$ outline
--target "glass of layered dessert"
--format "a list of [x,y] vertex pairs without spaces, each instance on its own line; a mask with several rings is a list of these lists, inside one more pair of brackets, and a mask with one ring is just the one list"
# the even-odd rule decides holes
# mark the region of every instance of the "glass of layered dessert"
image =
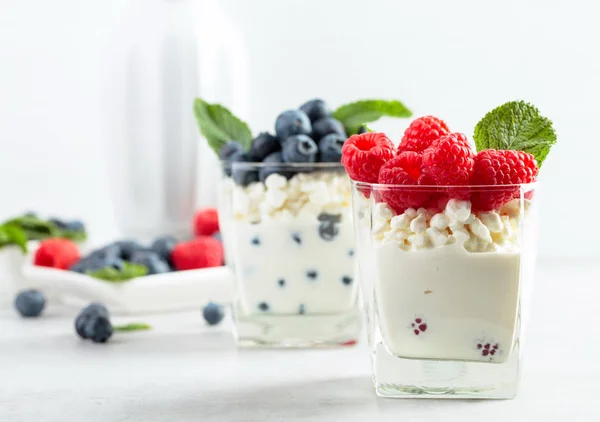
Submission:
[[[539,166],[556,138],[548,121],[537,114],[537,110],[526,103],[515,102],[503,105],[486,116],[475,129],[476,150],[463,134],[450,132],[443,121],[429,115],[416,120],[408,127],[397,149],[383,133],[369,133],[351,137],[344,145],[342,161],[352,179],[354,216],[360,284],[365,304],[368,336],[377,395],[389,397],[506,398],[515,397],[520,375],[524,324],[527,318],[527,303],[533,280],[536,251],[536,182]],[[528,125],[536,127],[523,135],[520,129]],[[503,136],[522,136],[518,143]]]
[[262,132],[254,137],[247,124],[221,105],[196,99],[195,112],[201,132],[221,160],[223,173],[220,192],[219,219],[225,247],[226,262],[234,274],[236,295],[233,300],[234,334],[239,346],[291,347],[348,346],[356,344],[361,327],[355,260],[350,181],[341,162],[342,148],[349,135],[366,132],[365,119],[371,122],[381,117],[408,117],[412,114],[401,102],[394,100],[362,100],[343,105],[333,110],[321,99],[310,100],[297,108],[284,111],[275,118],[275,132]]
[[[355,343],[360,330],[360,314],[357,306],[358,290],[355,280],[354,241],[352,217],[350,181],[340,163],[289,164],[281,163],[240,163],[231,164],[232,177],[225,176],[223,187],[220,217],[228,255],[228,263],[235,274],[236,294],[234,305],[234,333],[239,345],[247,346],[305,347],[323,345],[349,345]],[[246,185],[235,183],[243,176],[257,180]]]

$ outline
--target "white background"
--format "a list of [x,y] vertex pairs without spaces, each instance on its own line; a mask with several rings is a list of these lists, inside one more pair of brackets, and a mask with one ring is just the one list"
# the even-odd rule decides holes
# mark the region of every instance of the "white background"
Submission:
[[[277,112],[295,106],[312,96],[321,96],[335,105],[358,98],[379,97],[402,99],[417,115],[434,114],[444,118],[453,129],[471,135],[475,124],[488,110],[506,101],[520,98],[531,102],[554,121],[560,140],[544,165],[541,178],[546,188],[543,203],[540,251],[544,257],[600,257],[595,241],[600,229],[592,222],[600,204],[597,173],[600,144],[598,133],[600,56],[596,50],[600,33],[594,1],[529,0],[494,2],[470,1],[324,0],[226,0],[219,2],[244,37],[249,58],[248,107],[239,111],[256,131],[271,128]],[[0,0],[0,218],[28,209],[68,216],[82,216],[93,230],[111,231],[113,219],[106,164],[102,154],[107,141],[102,134],[102,71],[112,64],[100,54],[126,0]],[[408,122],[396,121],[376,125],[397,141]]]

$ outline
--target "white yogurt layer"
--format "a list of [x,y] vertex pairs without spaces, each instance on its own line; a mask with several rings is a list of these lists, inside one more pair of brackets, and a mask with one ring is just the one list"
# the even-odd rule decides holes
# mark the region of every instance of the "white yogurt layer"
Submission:
[[[396,356],[411,358],[504,362],[508,359],[515,337],[519,298],[521,263],[521,208],[528,209],[529,202],[512,201],[494,212],[472,213],[470,202],[451,199],[442,213],[422,209],[409,209],[397,216],[384,202],[372,205],[371,228],[374,265],[374,288],[380,327],[388,349]],[[359,197],[359,207],[368,206],[365,197],[362,205]]]
[[357,289],[355,281],[354,240],[351,212],[350,184],[344,172],[299,173],[289,180],[277,174],[270,175],[264,183],[254,183],[246,187],[230,184],[226,186],[230,200],[229,213],[223,212],[226,248],[230,249],[228,259],[235,268],[239,304],[245,314],[297,314],[335,313],[351,309],[356,303]]
[[[377,247],[375,254],[378,273],[375,287],[380,326],[388,348],[393,355],[415,358],[478,360],[501,362],[506,360],[512,348],[518,304],[520,271],[520,254],[513,252],[469,253],[458,244],[410,252],[403,251],[391,242]],[[488,354],[484,352],[486,343],[489,349]]]

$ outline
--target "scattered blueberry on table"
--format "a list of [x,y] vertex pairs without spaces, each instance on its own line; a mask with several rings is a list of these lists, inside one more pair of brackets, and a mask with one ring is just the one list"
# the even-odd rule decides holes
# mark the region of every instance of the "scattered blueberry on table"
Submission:
[[222,305],[213,302],[209,302],[208,304],[204,306],[203,311],[203,316],[208,325],[217,325],[223,320],[224,316],[224,309]]
[[18,293],[15,299],[14,306],[21,316],[26,317],[38,317],[44,309],[46,302],[44,295],[40,291],[34,290],[25,290]]

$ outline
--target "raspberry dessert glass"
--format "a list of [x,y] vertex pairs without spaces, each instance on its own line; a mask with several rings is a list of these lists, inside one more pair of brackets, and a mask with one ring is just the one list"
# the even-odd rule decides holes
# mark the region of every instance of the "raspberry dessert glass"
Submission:
[[[523,324],[526,320],[526,307],[533,280],[537,237],[536,201],[533,196],[536,183],[495,186],[426,186],[364,183],[353,181],[353,203],[359,276],[367,318],[367,330],[376,392],[379,396],[394,397],[483,398],[511,398],[515,396],[519,380]],[[424,204],[418,208],[398,206],[412,202]]]
[[224,162],[224,171],[219,208],[220,224],[226,251],[227,265],[234,271],[236,296],[233,303],[234,335],[240,346],[288,347],[343,346],[355,344],[361,328],[361,319],[358,307],[358,290],[355,278],[354,239],[351,202],[351,184],[341,163],[272,163]]

